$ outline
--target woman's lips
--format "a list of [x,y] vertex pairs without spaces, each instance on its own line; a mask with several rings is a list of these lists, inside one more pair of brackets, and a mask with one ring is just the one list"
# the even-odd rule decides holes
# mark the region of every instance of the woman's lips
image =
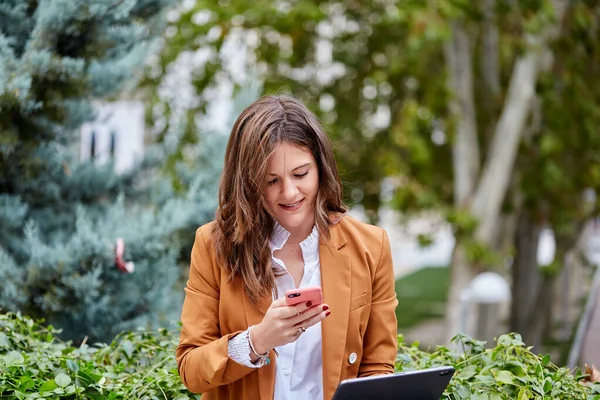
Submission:
[[280,208],[287,211],[295,211],[301,208],[302,204],[303,206],[304,199],[302,199],[297,202],[292,204],[292,205],[279,204]]

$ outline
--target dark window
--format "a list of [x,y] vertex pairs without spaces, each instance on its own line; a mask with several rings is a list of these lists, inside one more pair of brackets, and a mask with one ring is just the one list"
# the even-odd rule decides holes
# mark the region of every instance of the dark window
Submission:
[[91,132],[90,147],[90,159],[94,159],[96,155],[96,132],[94,131]]
[[113,158],[114,158],[115,154],[116,142],[116,133],[113,129],[110,134],[110,157]]

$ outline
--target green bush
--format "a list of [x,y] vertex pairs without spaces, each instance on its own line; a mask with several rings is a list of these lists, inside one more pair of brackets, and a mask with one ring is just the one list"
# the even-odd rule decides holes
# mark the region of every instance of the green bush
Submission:
[[[200,397],[188,392],[180,382],[174,356],[178,338],[177,333],[163,329],[153,332],[133,332],[120,335],[112,343],[75,346],[57,339],[55,329],[18,314],[0,314],[0,399],[191,399]],[[518,399],[573,399],[600,400],[600,385],[589,386],[579,383],[580,376],[574,376],[567,368],[560,368],[550,362],[548,356],[536,356],[522,342],[517,334],[500,336],[496,348],[485,349],[483,343],[464,336],[458,336],[454,343],[469,350],[460,354],[442,346],[431,352],[420,351],[417,343],[408,346],[399,335],[399,350],[396,369],[402,371],[452,364],[457,371],[444,395],[445,400],[472,399],[481,400]]]
[[514,333],[500,336],[495,347],[491,349],[485,347],[485,342],[475,340],[465,335],[458,335],[452,340],[455,346],[464,351],[456,352],[445,346],[438,346],[434,352],[427,352],[420,350],[418,341],[408,346],[400,334],[399,338],[399,350],[396,365],[396,371],[404,371],[450,365],[457,369],[443,397],[444,400],[472,399],[477,400],[524,400],[528,399],[543,400],[549,399],[600,400],[600,384],[585,384],[578,382],[585,376],[572,374],[567,367],[559,367],[550,362],[550,357],[536,355],[522,341],[520,335]]
[[182,385],[177,372],[174,350],[178,339],[177,333],[163,329],[153,332],[133,332],[120,335],[109,345],[101,344],[74,346],[56,339],[57,330],[17,314],[0,314],[0,399],[34,399],[38,398],[53,399],[175,399],[180,400],[200,397],[190,394]]

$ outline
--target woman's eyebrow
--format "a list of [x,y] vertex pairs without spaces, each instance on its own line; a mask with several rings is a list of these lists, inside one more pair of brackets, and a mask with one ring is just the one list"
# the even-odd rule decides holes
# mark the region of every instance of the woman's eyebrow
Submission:
[[[307,163],[306,163],[294,168],[292,171],[296,171],[298,169],[308,166],[312,164],[313,163],[309,162]],[[276,176],[278,175],[274,173],[269,173],[268,175]]]
[[293,169],[292,171],[294,171],[301,168],[308,166],[312,163],[310,162],[308,162]]

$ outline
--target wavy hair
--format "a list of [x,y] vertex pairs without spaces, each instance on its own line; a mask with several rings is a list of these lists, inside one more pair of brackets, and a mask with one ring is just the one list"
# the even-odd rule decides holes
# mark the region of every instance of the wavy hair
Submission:
[[319,186],[315,202],[315,223],[320,234],[329,237],[330,215],[337,213],[343,213],[347,210],[342,201],[342,187],[331,143],[315,116],[298,100],[289,96],[266,96],[257,100],[243,111],[234,124],[227,146],[219,190],[219,201],[213,235],[217,259],[221,266],[229,271],[231,280],[239,276],[252,303],[257,306],[264,295],[275,287],[274,276],[271,266],[271,257],[269,242],[274,226],[274,220],[264,206],[263,200],[267,185],[268,159],[278,145],[285,142],[311,151],[318,166]]

